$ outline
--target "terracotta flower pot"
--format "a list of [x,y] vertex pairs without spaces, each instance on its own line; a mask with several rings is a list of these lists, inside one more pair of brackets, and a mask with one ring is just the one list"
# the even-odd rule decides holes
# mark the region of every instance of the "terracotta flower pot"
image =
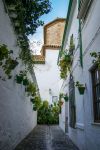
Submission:
[[61,107],[63,104],[62,100],[60,103]]

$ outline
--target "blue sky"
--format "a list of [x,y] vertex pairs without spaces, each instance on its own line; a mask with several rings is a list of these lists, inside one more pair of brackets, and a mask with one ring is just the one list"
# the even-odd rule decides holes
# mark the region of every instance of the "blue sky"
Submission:
[[[66,18],[68,8],[69,0],[50,0],[52,4],[52,8],[51,12],[50,12],[47,14],[42,16],[41,18],[44,22],[44,24],[46,24],[52,21],[58,17],[61,18]],[[43,41],[43,27],[39,27],[34,35],[29,37],[31,42],[34,41]],[[37,49],[40,49],[41,47],[40,45],[40,48]],[[36,50],[38,51],[40,50]]]

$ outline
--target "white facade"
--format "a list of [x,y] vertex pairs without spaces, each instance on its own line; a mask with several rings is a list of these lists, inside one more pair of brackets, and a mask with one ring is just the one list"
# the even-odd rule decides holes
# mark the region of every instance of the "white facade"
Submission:
[[[31,132],[32,129],[36,126],[37,122],[37,112],[35,111],[33,111],[32,104],[30,101],[30,99],[25,93],[25,87],[22,85],[17,84],[14,79],[16,74],[24,67],[20,61],[20,63],[15,69],[13,72],[13,77],[10,79],[6,79],[6,81],[4,81],[0,79],[0,150],[13,150],[18,143],[27,135]],[[14,54],[14,58],[18,56],[19,48],[16,43],[17,39],[13,29],[12,24],[8,15],[5,11],[2,0],[1,2],[0,0],[0,44],[6,44],[8,47],[8,49],[13,50]],[[35,82],[35,76],[33,73],[33,77],[29,74],[30,81],[31,80]],[[1,68],[0,69],[0,76],[4,75]]]
[[34,69],[36,76],[38,84],[41,97],[44,100],[48,100],[50,104],[51,102],[52,104],[52,100],[53,98],[56,99],[56,97],[55,97],[56,95],[58,99],[59,94],[59,90],[60,74],[59,69],[57,63],[58,56],[59,52],[59,50],[55,50],[51,49],[50,51],[50,49],[46,49],[45,64],[39,64],[35,65]]
[[[94,0],[92,3],[85,21],[83,24],[82,29],[82,41],[83,61],[83,68],[81,67],[80,62],[80,49],[78,43],[79,36],[78,35],[79,26],[79,22],[77,18],[78,12],[78,1],[73,1],[67,29],[66,36],[64,43],[64,49],[68,48],[70,39],[70,36],[73,34],[75,46],[74,57],[72,67],[72,73],[75,82],[78,81],[81,83],[85,84],[86,87],[84,95],[80,95],[77,88],[75,86],[75,96],[76,116],[76,121],[75,128],[71,128],[69,124],[68,133],[70,137],[73,141],[80,149],[81,150],[99,150],[100,148],[100,123],[95,123],[93,118],[93,102],[92,89],[92,85],[91,74],[89,70],[92,66],[92,62],[93,58],[91,58],[90,53],[90,52],[97,51],[95,52],[100,52],[100,12],[99,14],[100,8],[100,1],[98,0]],[[69,78],[67,78],[65,82],[64,80],[64,85],[61,90],[68,91],[69,89]],[[65,109],[69,110],[69,107],[65,107]],[[69,119],[70,115],[68,115]]]

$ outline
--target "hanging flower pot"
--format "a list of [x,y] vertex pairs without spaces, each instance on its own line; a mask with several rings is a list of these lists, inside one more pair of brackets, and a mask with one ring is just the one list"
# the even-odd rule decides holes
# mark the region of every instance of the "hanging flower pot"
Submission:
[[85,90],[85,88],[84,84],[80,84],[78,80],[76,83],[76,87],[78,88],[80,95],[83,95]]
[[35,106],[33,106],[33,110],[36,111],[37,111],[37,107]]
[[65,102],[67,102],[69,98],[68,97],[67,93],[64,97]]
[[25,86],[29,84],[29,82],[27,78],[26,78],[24,79],[23,80],[23,85]]
[[23,80],[23,76],[19,75],[16,75],[16,82],[19,84],[21,84]]
[[78,88],[80,95],[83,95],[85,90],[85,87],[78,87]]

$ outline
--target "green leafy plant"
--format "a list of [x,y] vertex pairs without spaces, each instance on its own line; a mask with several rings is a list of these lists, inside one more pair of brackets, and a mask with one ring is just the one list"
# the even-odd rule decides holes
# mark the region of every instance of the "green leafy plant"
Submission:
[[50,4],[49,0],[41,0],[43,1],[39,0],[37,1],[29,0],[31,1],[21,0],[16,0],[18,1],[14,0],[10,1],[9,0],[5,0],[6,3],[9,7],[9,11],[13,11],[17,13],[17,19],[19,20],[20,24],[21,25],[23,30],[25,30],[25,31],[27,35],[32,34],[34,34],[36,30],[36,28],[42,25],[43,25],[43,21],[39,19],[41,18],[40,17],[44,14],[46,14],[50,12],[51,8],[51,2]]
[[3,64],[3,68],[4,70],[6,75],[10,76],[11,75],[11,71],[15,69],[15,68],[18,64],[18,62],[16,58],[15,60],[10,57],[7,59],[6,60],[4,66]]
[[27,73],[26,75],[27,72],[25,71],[20,71],[20,73],[16,75],[15,79],[17,83],[22,84],[23,82],[23,85],[28,85]]
[[35,97],[36,95],[36,88],[35,84],[29,81],[29,83],[26,87],[26,90],[25,90],[28,94],[30,96]]
[[50,4],[49,0],[45,0],[41,1],[42,0],[35,1],[31,0],[25,1],[27,0],[5,0],[5,1],[7,5],[8,11],[10,13],[8,13],[10,17],[14,27],[15,31],[18,35],[18,44],[21,48],[21,50],[19,54],[20,55],[20,59],[22,59],[22,60],[27,67],[27,68],[30,72],[33,68],[33,63],[32,54],[29,45],[29,41],[27,37],[29,34],[33,34],[35,33],[37,28],[42,25],[44,24],[42,20],[40,20],[40,17],[44,14],[46,14],[50,12],[51,8],[51,2]]
[[59,107],[56,103],[51,105],[49,105],[48,101],[44,100],[46,101],[41,102],[41,105],[38,111],[38,117],[37,118],[38,124],[58,124],[59,122]]
[[69,99],[68,94],[65,94],[64,97],[65,102],[68,102]]
[[85,85],[84,84],[80,84],[79,80],[78,82],[77,80],[76,84],[75,84],[79,91],[80,95],[83,95],[85,90]]
[[9,78],[11,78],[11,75],[12,69],[13,71],[18,64],[17,58],[15,59],[12,58],[11,55],[13,52],[12,50],[8,50],[7,46],[4,44],[2,45],[0,45],[0,65],[4,71],[5,73],[8,77]]
[[73,51],[75,50],[75,46],[73,38],[73,33],[70,38],[70,42],[69,51],[70,55],[73,55]]
[[6,45],[5,44],[1,45],[0,46],[0,61],[2,66],[2,61],[7,58],[8,58],[9,51],[8,50]]
[[20,74],[15,76],[17,77],[15,79],[18,84],[21,84],[23,80],[23,76]]
[[90,53],[91,57],[93,57],[94,58],[92,62],[98,65],[98,69],[100,69],[100,52],[94,52]]
[[65,94],[61,93],[59,95],[59,100],[65,96],[63,95]]
[[39,96],[35,96],[35,98],[32,98],[30,99],[33,104],[33,109],[34,111],[39,110],[39,109],[41,105],[41,98]]
[[60,76],[63,80],[64,79],[66,78],[69,71],[70,71],[71,63],[71,58],[69,54],[64,54],[61,59],[59,63],[60,69]]
[[61,98],[65,98],[64,99],[67,103],[68,99],[69,99],[67,94],[61,93],[60,92],[59,99],[60,100],[61,100]]

